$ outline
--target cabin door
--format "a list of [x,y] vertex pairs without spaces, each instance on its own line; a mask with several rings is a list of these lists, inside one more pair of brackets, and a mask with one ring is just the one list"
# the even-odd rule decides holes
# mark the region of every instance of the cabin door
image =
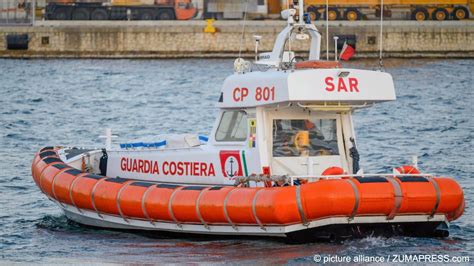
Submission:
[[334,166],[343,167],[344,163],[344,152],[341,121],[340,115],[336,114],[309,112],[305,112],[301,110],[294,110],[285,112],[279,111],[270,112],[268,118],[267,129],[269,132],[271,147],[270,146],[271,169],[272,174],[296,176],[301,175],[320,175],[326,168]]

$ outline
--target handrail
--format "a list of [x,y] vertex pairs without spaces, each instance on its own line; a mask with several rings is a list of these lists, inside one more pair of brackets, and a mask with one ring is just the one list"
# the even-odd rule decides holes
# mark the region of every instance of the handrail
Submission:
[[310,175],[312,176],[307,175],[289,176],[292,178],[303,178],[314,179],[321,178],[325,179],[332,178],[355,177],[397,177],[410,176],[427,177],[431,177],[434,175],[432,174],[396,174],[392,173],[390,174],[352,174],[332,175],[318,175],[320,176]]
[[406,176],[417,177],[433,177],[433,174],[401,174],[387,173],[385,174],[353,174],[331,175],[296,175],[292,176],[282,175],[271,175],[273,176],[265,175],[253,175],[247,176],[235,177],[235,181],[234,186],[240,185],[250,181],[257,182],[255,183],[262,182],[272,181],[279,182],[288,183],[293,186],[296,179],[305,179],[311,181],[317,179],[340,179],[350,177],[402,177]]
[[329,110],[338,109],[356,109],[370,107],[374,104],[372,103],[364,102],[364,104],[356,105],[346,104],[342,104],[341,101],[337,101],[337,105],[331,104],[327,104],[329,103],[325,100],[323,104],[311,104],[307,105],[299,103],[298,101],[297,105],[302,108],[315,109],[325,109]]
[[433,174],[395,174],[391,173],[393,174],[353,174],[331,175],[325,175],[313,176],[315,175],[310,176],[308,175],[290,176],[290,184],[294,186],[294,182],[295,178],[308,179],[308,180],[321,179],[339,179],[347,177],[363,177],[361,178],[368,177],[402,177],[406,176],[417,177],[433,177]]

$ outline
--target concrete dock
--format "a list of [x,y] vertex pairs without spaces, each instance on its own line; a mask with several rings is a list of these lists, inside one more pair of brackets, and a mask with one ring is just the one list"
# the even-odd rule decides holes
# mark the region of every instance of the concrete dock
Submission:
[[[243,21],[218,21],[214,23],[217,33],[205,33],[206,21],[41,21],[32,26],[20,27],[0,26],[0,57],[7,58],[146,58],[237,57],[240,48]],[[420,22],[412,21],[385,21],[383,31],[383,49],[385,57],[405,57],[409,58],[426,57],[445,58],[450,57],[474,58],[474,21],[447,21],[443,22],[433,21]],[[378,21],[338,22],[329,23],[329,34],[330,54],[334,46],[333,35],[356,35],[356,57],[378,57],[380,27]],[[270,51],[277,35],[285,25],[285,21],[247,21],[242,50],[244,56],[254,56],[254,35],[262,36],[260,51]],[[28,47],[24,50],[7,49],[7,35],[28,34]],[[326,51],[325,21],[315,23],[322,35],[322,51]],[[298,51],[307,51],[309,42],[292,42],[292,49]]]

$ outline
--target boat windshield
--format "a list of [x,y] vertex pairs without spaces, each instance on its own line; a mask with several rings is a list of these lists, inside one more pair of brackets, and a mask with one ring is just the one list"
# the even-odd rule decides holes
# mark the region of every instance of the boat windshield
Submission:
[[310,156],[316,156],[339,155],[337,140],[337,132],[336,119],[300,119],[296,120],[290,119],[278,119],[273,121],[273,157],[287,157]]
[[244,111],[238,110],[233,111],[227,111],[223,112],[220,123],[217,130],[215,137],[216,141],[232,142],[239,141],[245,141],[247,134],[247,115]]

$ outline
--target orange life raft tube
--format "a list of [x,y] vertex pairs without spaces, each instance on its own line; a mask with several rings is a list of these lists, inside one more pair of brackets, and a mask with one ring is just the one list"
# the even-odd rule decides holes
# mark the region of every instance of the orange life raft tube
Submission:
[[60,159],[54,147],[46,147],[36,154],[32,166],[32,174],[35,182],[48,197],[62,204],[66,204],[79,209],[131,219],[167,222],[180,224],[227,225],[253,225],[260,226],[304,224],[314,220],[333,217],[386,216],[388,221],[396,216],[419,214],[427,215],[444,214],[449,221],[458,218],[464,210],[464,201],[462,188],[451,178],[435,178],[415,176],[385,177],[350,177],[338,179],[322,179],[298,186],[249,188],[228,186],[187,186],[155,183],[121,178],[113,178],[82,172],[67,165]]

